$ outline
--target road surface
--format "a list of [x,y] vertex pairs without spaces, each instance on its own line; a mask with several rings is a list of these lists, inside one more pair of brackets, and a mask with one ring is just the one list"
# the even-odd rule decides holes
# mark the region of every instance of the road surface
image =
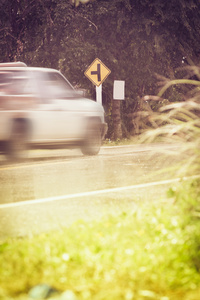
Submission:
[[154,150],[166,149],[171,150],[175,146],[165,145],[142,145],[140,146],[131,145],[127,146],[102,147],[99,155],[90,157],[84,156],[77,150],[30,151],[29,159],[22,163],[9,164],[1,156],[0,175],[0,238],[11,236],[23,236],[32,233],[37,233],[67,226],[79,219],[94,219],[108,213],[116,213],[122,210],[134,209],[138,201],[147,201],[151,198],[161,200],[172,178],[172,174],[168,170],[160,174],[158,171],[172,166],[176,158],[160,153]]

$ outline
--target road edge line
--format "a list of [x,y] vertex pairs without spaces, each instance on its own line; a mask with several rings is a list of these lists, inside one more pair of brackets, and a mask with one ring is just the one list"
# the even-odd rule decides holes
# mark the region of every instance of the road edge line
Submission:
[[61,200],[77,198],[82,197],[95,195],[102,194],[119,192],[121,191],[133,189],[144,188],[152,186],[163,185],[175,182],[185,181],[186,180],[198,178],[200,177],[200,175],[195,175],[193,176],[186,177],[180,178],[176,178],[167,180],[152,182],[142,184],[127,186],[112,188],[101,190],[92,191],[73,194],[69,194],[60,196],[51,197],[43,198],[32,200],[28,200],[15,203],[0,204],[0,209],[18,207],[33,204],[39,204],[49,202],[57,201]]

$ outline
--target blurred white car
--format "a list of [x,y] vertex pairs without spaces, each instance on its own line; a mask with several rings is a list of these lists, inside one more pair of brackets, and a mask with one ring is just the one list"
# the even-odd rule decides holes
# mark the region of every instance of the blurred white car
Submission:
[[107,125],[104,119],[104,110],[102,106],[94,101],[85,98],[79,94],[59,71],[53,69],[28,67],[23,63],[4,63],[0,64],[0,151],[12,158],[20,158],[27,149],[34,148],[42,149],[79,147],[85,155],[94,155],[98,154],[103,139],[107,131]]

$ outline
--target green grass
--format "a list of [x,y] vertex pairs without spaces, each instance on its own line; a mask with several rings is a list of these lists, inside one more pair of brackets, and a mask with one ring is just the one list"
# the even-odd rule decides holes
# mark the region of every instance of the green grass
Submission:
[[[103,146],[117,146],[134,145],[141,145],[141,143],[149,143],[148,141],[146,142],[143,137],[142,135],[137,135],[133,136],[129,137],[131,138],[126,138],[118,139],[114,140],[107,138],[103,141]],[[155,139],[150,142],[154,143],[159,142],[161,139],[158,137],[155,138]]]
[[138,143],[138,139],[137,137],[133,137],[129,139],[126,138],[114,140],[108,139],[108,138],[103,141],[103,146],[113,146],[130,145]]
[[[68,228],[58,231],[31,237],[13,239],[0,242],[0,299],[30,299],[30,289],[44,282],[60,292],[51,299],[82,300],[122,300],[146,300],[150,299],[161,300],[198,300],[200,293],[200,275],[199,271],[200,261],[199,222],[195,213],[187,214],[195,204],[200,202],[199,181],[197,185],[184,183],[182,190],[170,189],[168,198],[165,203],[152,202],[140,204],[132,211],[123,211],[118,215],[111,215],[97,221],[89,222],[78,221]],[[184,205],[180,205],[180,199],[184,199]],[[66,290],[68,294],[61,294]]]
[[[114,140],[108,138],[103,141],[103,146],[123,146],[134,145],[149,144],[149,140],[143,137],[143,135],[136,135],[129,138],[125,138]],[[163,140],[164,139],[159,136],[157,136],[150,140],[151,143],[163,143]],[[168,142],[169,141],[164,141],[164,142]]]

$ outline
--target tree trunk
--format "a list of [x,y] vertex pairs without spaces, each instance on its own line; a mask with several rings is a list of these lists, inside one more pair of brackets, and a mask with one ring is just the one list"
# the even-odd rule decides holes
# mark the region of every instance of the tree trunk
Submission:
[[113,127],[113,138],[114,140],[121,139],[122,137],[122,132],[121,115],[120,107],[121,105],[121,100],[112,100],[112,111]]

